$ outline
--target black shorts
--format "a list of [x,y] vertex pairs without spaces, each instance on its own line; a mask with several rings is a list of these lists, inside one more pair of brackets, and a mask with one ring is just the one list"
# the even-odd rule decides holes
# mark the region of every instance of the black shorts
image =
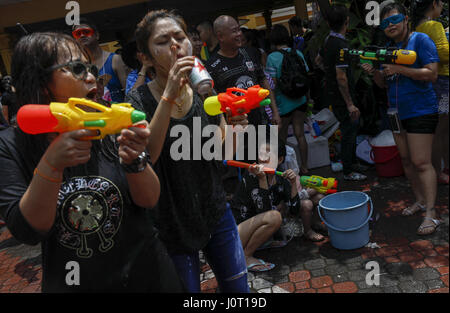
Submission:
[[292,112],[299,111],[304,113],[306,112],[308,107],[307,103],[305,103],[301,105],[295,109],[288,113],[283,115],[280,115],[280,117],[284,118],[289,117],[294,113]]
[[439,120],[438,112],[434,114],[427,115],[406,119],[401,121],[402,127],[407,133],[426,134],[434,134]]

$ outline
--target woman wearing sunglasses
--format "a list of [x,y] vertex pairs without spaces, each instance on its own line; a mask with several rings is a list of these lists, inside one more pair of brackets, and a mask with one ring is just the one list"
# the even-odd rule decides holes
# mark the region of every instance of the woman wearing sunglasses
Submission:
[[426,215],[417,232],[420,235],[432,234],[440,223],[434,207],[437,187],[436,174],[431,161],[432,142],[438,121],[438,108],[436,95],[431,84],[437,79],[439,57],[433,41],[425,34],[411,31],[408,25],[408,17],[404,5],[394,3],[384,7],[381,13],[382,20],[380,27],[391,41],[391,46],[400,49],[414,50],[417,54],[417,61],[410,66],[383,64],[381,70],[375,69],[370,65],[363,65],[364,70],[374,75],[375,82],[381,87],[387,88],[390,108],[388,112],[393,123],[394,138],[401,157],[405,173],[411,184],[416,200],[412,206],[405,208],[402,214],[406,216],[412,215],[421,209],[426,211]]
[[[438,79],[434,85],[439,104],[439,120],[433,144],[433,164],[438,175],[438,182],[449,185],[449,177],[448,173],[449,163],[449,120],[448,118],[449,108],[449,43],[443,26],[439,21],[435,21],[436,18],[440,17],[443,9],[443,1],[439,0],[414,0],[412,6],[413,26],[417,31],[429,35],[436,45],[440,60],[438,70]],[[444,168],[442,172],[442,160],[444,163]]]
[[[96,136],[96,131],[82,129],[59,134],[27,135],[18,128],[11,127],[0,133],[0,212],[13,236],[22,243],[33,245],[42,243],[42,292],[172,292],[183,291],[174,267],[150,220],[149,212],[158,200],[160,192],[159,180],[147,160],[146,147],[150,133],[148,128],[132,127],[122,130],[117,138],[112,136],[96,141],[87,140],[89,136]],[[81,46],[69,36],[55,33],[34,33],[22,38],[15,47],[12,62],[12,73],[17,92],[19,107],[28,104],[48,104],[52,102],[67,102],[70,97],[92,99],[96,93],[95,67],[89,64]]]

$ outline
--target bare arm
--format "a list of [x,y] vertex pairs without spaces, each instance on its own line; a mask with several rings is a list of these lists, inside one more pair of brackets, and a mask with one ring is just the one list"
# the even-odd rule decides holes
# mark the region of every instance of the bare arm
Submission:
[[113,58],[113,69],[118,77],[123,90],[126,86],[126,82],[128,75],[131,71],[131,69],[127,67],[123,61],[121,56],[116,54]]
[[340,92],[346,104],[351,117],[354,121],[358,119],[360,114],[359,109],[355,106],[351,97],[351,96],[348,84],[348,79],[346,73],[346,72],[339,68],[336,68],[336,76],[339,89]]
[[404,66],[399,65],[383,64],[383,71],[386,76],[394,75],[395,74],[399,74],[410,78],[414,80],[420,81],[435,82],[438,77],[438,63],[431,63],[426,65],[422,68],[412,68]]

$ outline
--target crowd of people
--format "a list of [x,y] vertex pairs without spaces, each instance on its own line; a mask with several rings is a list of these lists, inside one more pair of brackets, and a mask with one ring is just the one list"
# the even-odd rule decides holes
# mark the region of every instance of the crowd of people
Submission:
[[[326,98],[339,122],[342,135],[341,152],[344,179],[354,181],[366,180],[365,169],[356,158],[356,141],[361,113],[355,94],[355,83],[352,63],[339,58],[339,50],[351,47],[346,35],[349,24],[349,11],[345,6],[333,5],[327,19],[331,31],[316,55],[306,48],[314,33],[300,18],[293,17],[286,26],[278,24],[267,32],[242,28],[234,17],[225,15],[194,25],[187,25],[181,16],[166,10],[149,11],[137,25],[134,38],[122,50],[121,54],[105,52],[100,46],[100,33],[94,22],[84,19],[70,30],[71,35],[58,32],[37,32],[22,37],[14,48],[10,75],[1,80],[0,161],[0,215],[15,238],[26,244],[42,244],[43,292],[121,291],[176,292],[200,292],[200,266],[199,251],[203,252],[217,279],[220,291],[248,293],[247,271],[264,272],[277,266],[253,256],[258,249],[284,247],[287,243],[278,237],[284,218],[295,216],[303,225],[305,238],[314,242],[325,240],[326,228],[315,216],[315,208],[324,195],[299,185],[299,176],[308,174],[308,147],[304,128],[308,106],[320,92]],[[441,223],[435,209],[437,182],[448,183],[448,39],[441,23],[434,21],[442,12],[442,0],[416,1],[409,11],[401,4],[389,3],[381,10],[381,26],[390,47],[416,51],[418,60],[411,66],[385,64],[379,69],[365,63],[362,67],[380,88],[387,89],[393,131],[406,175],[417,201],[402,212],[406,216],[426,210],[424,221],[417,231],[421,235],[432,234]],[[70,97],[86,98],[107,105],[126,102],[146,114],[147,120],[101,140],[88,140],[96,131],[82,129],[67,132],[35,135],[26,134],[16,125],[15,116],[19,108],[27,104],[49,104],[53,102],[67,102]],[[279,142],[264,142],[258,147],[255,160],[249,152],[242,158],[253,164],[239,177],[217,160],[173,159],[170,151],[176,139],[170,131],[180,125],[195,134],[194,121],[217,126],[216,137],[226,139],[228,126],[277,125],[279,132]],[[201,59],[215,84],[208,95],[221,93],[232,87],[246,89],[255,85],[270,90],[270,106],[255,109],[248,113],[235,116],[229,111],[210,117],[203,109],[204,95],[199,95],[188,79],[196,58]],[[281,176],[267,173],[264,168],[280,169],[286,158],[286,142],[290,125],[299,147],[302,162],[298,170],[286,169]],[[80,264],[82,284],[68,285],[65,278],[67,262],[75,260]],[[323,71],[324,90],[317,91],[315,72]],[[235,188],[231,195],[227,195],[225,183],[231,172]]]

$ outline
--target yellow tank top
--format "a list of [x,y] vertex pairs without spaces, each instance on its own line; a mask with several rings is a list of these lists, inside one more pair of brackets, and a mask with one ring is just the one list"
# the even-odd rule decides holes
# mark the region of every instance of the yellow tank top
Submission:
[[428,35],[434,42],[437,48],[438,53],[440,60],[438,70],[438,74],[444,76],[449,76],[449,43],[446,36],[445,31],[441,23],[431,20],[419,25],[416,29],[416,31],[424,33]]

